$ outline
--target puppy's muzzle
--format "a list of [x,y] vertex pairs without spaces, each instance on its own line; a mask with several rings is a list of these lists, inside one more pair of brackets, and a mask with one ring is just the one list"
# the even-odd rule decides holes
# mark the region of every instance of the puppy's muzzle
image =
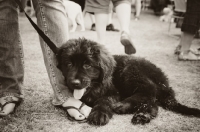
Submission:
[[71,81],[71,83],[74,88],[81,89],[81,81],[79,79],[75,79]]

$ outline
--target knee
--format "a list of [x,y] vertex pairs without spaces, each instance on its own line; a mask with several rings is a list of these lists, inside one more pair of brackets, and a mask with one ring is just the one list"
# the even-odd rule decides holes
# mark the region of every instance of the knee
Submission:
[[12,21],[16,21],[17,23],[18,19],[18,7],[16,3],[12,0],[4,0],[0,2],[0,15],[1,13],[0,18],[1,20]]

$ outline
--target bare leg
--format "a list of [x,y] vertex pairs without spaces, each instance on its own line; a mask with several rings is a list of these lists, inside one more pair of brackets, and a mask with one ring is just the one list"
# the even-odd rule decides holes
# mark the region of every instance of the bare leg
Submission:
[[83,15],[81,11],[77,19],[77,20],[81,27],[81,31],[85,31],[85,29],[84,20]]
[[130,24],[131,9],[131,5],[127,3],[123,3],[119,4],[116,8],[116,11],[120,24],[122,32],[121,36],[121,40],[120,40],[122,44],[123,46],[124,44],[125,49],[125,53],[128,54],[132,54],[136,53],[136,50],[131,39],[130,34],[129,26]]
[[97,37],[98,40],[102,45],[105,41],[106,27],[108,20],[108,14],[106,14],[96,13],[95,16],[96,25]]
[[72,30],[71,28],[70,32],[75,32],[76,28],[77,28],[77,24],[75,18],[70,18],[72,22]]
[[183,32],[181,38],[180,42],[181,48],[181,52],[179,56],[179,60],[194,60],[192,61],[200,60],[200,55],[195,54],[191,49],[190,51],[191,44],[192,46],[192,41],[194,37],[194,35],[189,33]]
[[108,15],[108,24],[112,24],[113,12],[112,10]]
[[95,20],[95,19],[94,15],[89,13],[89,16],[92,22],[91,30],[94,31],[96,31]]
[[136,0],[136,19],[134,20],[138,20],[141,12],[141,0]]
[[180,42],[181,48],[181,52],[184,52],[189,50],[192,44],[192,41],[194,37],[193,38],[194,35],[189,33],[183,32],[181,38]]
[[116,11],[119,21],[121,28],[121,30],[127,32],[128,34],[130,33],[129,28],[130,23],[131,9],[131,5],[130,5],[126,3],[122,3],[116,7]]
[[90,18],[93,24],[94,22],[95,24],[95,19],[94,15],[93,15],[89,13]]

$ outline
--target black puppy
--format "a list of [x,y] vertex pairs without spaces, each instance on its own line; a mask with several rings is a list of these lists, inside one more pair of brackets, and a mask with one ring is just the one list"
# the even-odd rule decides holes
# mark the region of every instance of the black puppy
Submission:
[[130,56],[121,56],[116,55],[114,56],[110,55],[104,47],[97,43],[83,38],[84,39],[75,39],[69,40],[66,44],[59,48],[57,58],[58,56],[58,67],[62,72],[66,80],[67,86],[74,92],[75,98],[81,98],[82,101],[93,108],[88,118],[88,123],[96,125],[104,125],[108,123],[114,112],[121,114],[133,114],[132,123],[135,124],[144,124],[150,122],[151,119],[155,118],[158,112],[158,105],[164,108],[184,115],[200,117],[200,109],[190,108],[177,102],[174,92],[168,83],[168,79],[160,69],[150,62],[141,58]]

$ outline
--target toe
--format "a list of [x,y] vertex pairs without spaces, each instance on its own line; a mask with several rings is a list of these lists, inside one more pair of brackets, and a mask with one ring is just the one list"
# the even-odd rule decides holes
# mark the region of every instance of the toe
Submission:
[[14,103],[10,103],[6,105],[5,105],[3,109],[3,110],[0,111],[0,116],[5,116],[13,112],[15,107],[15,104]]
[[87,118],[89,115],[92,109],[92,108],[86,105],[85,105],[81,108],[80,112]]
[[61,105],[67,110],[67,111],[69,115],[70,116],[74,118],[76,120],[83,120],[89,115],[90,111],[91,110],[87,109],[88,105],[87,107],[85,106],[84,106],[80,109],[79,107],[81,106],[82,102],[79,100],[73,98],[69,98],[66,102]]
[[68,112],[68,114],[72,117],[74,117],[74,119],[79,120],[84,120],[85,118],[85,116],[80,113],[80,112],[75,109],[70,109],[66,111]]
[[79,113],[80,114],[75,115],[74,119],[75,118],[77,120],[84,120],[86,117],[83,115]]
[[7,114],[3,111],[1,111],[0,114],[0,116],[6,116]]

